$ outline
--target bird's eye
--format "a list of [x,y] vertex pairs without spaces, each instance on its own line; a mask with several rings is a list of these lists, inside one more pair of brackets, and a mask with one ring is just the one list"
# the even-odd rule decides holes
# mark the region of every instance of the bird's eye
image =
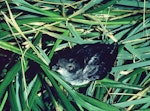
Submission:
[[68,70],[71,71],[75,69],[75,66],[72,64],[68,64],[67,67]]

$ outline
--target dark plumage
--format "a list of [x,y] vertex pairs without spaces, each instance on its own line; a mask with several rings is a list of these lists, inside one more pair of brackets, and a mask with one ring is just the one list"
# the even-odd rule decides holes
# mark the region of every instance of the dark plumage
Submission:
[[99,79],[103,79],[111,70],[114,64],[114,62],[116,59],[118,51],[118,46],[115,44],[105,44],[97,43],[95,44],[91,44],[77,45],[74,47],[70,49],[71,48],[66,48],[60,51],[57,51],[54,55],[50,64],[51,69],[59,73],[64,80],[73,85],[82,85],[94,80]]

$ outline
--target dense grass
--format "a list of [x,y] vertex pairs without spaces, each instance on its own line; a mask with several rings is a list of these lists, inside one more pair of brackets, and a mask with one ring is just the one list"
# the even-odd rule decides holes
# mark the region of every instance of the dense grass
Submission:
[[[0,1],[0,64],[0,111],[5,111],[9,110],[16,111],[31,111],[29,110],[38,111],[64,111],[81,111],[116,111],[133,110],[146,111],[150,110],[150,51],[150,2],[145,0],[111,0],[107,1],[101,0],[90,0],[92,1],[84,0],[77,1],[71,0],[60,0],[50,1],[46,0],[42,1],[38,0],[12,0]],[[55,50],[60,50],[68,46],[72,47],[74,45],[90,43],[95,43],[98,42],[110,43],[118,42],[119,46],[118,55],[115,65],[109,75],[105,79],[94,81],[84,86],[71,86],[61,79],[58,74],[50,70],[49,65],[50,61],[54,54]]]

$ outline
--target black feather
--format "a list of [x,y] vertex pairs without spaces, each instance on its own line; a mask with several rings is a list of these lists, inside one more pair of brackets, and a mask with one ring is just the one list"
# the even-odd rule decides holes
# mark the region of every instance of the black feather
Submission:
[[51,69],[57,72],[61,75],[63,79],[73,85],[82,85],[94,80],[99,79],[103,79],[111,70],[114,64],[114,62],[116,59],[118,52],[118,46],[116,43],[112,44],[105,44],[97,43],[95,44],[91,44],[77,45],[74,47],[70,49],[71,48],[66,48],[62,50],[56,52],[53,57],[50,64]]

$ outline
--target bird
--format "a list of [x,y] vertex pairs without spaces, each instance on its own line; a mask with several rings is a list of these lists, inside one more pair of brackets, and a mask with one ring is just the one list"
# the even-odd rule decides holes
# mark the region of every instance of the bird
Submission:
[[100,80],[106,77],[111,70],[114,65],[118,52],[118,47],[117,43],[108,44],[104,43],[96,43],[94,44],[86,44],[76,45],[72,48],[70,48],[68,47],[61,50],[55,52],[53,58],[51,59],[50,66],[51,70],[52,70],[60,74],[61,78],[63,79],[70,84],[74,86],[78,86],[87,84],[92,81],[99,80]]

